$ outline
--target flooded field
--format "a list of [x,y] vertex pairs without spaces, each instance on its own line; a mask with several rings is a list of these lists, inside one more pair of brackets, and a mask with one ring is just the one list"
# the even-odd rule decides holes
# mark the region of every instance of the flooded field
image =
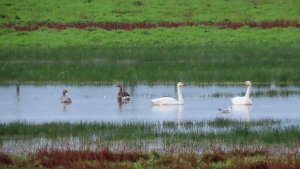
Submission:
[[[86,85],[80,86],[48,85],[23,85],[19,86],[13,85],[1,85],[0,88],[0,123],[7,123],[17,121],[23,121],[37,123],[62,121],[73,122],[92,122],[96,121],[113,122],[121,122],[125,121],[138,122],[142,121],[146,122],[169,121],[194,121],[214,119],[218,117],[246,120],[277,119],[289,120],[287,119],[300,120],[300,115],[299,106],[296,105],[300,103],[300,86],[257,85],[254,84],[251,91],[251,98],[254,104],[250,106],[232,106],[230,99],[235,96],[245,95],[246,89],[244,85],[196,85],[188,84],[182,88],[182,92],[185,104],[181,106],[152,106],[150,100],[158,97],[167,96],[173,97],[177,99],[177,94],[176,83],[167,85],[147,85],[123,86],[131,96],[131,100],[121,104],[117,99],[118,88],[114,85]],[[72,100],[72,104],[61,104],[60,99],[65,88],[71,91],[67,94]],[[217,108],[230,109],[229,113],[221,113]]]

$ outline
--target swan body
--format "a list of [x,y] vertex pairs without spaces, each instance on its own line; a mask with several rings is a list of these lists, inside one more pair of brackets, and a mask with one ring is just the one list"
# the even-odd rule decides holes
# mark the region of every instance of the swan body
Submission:
[[183,85],[184,87],[184,83],[180,82],[177,84],[177,88],[178,100],[175,99],[171,97],[163,97],[151,100],[151,103],[154,105],[183,105],[184,103],[184,101],[182,96],[181,89],[180,89]]
[[245,96],[241,97],[237,96],[239,97],[235,97],[231,99],[233,105],[252,105],[252,102],[250,98],[251,83],[250,81],[246,81],[245,84],[247,86],[247,90]]
[[130,95],[125,91],[123,91],[123,89],[122,85],[118,84],[117,87],[119,87],[118,98],[118,100],[130,100]]
[[70,103],[73,101],[68,97],[66,95],[66,93],[69,91],[65,89],[63,91],[63,96],[61,98],[61,103]]
[[183,104],[185,103],[181,103],[175,99],[170,97],[162,97],[160,98],[159,98],[151,100],[152,104],[157,105],[174,105],[179,104],[177,105]]

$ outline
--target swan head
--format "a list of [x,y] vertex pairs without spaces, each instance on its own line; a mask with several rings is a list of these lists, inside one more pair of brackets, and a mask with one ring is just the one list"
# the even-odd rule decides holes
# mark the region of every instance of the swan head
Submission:
[[184,86],[186,85],[182,82],[180,82],[176,85],[180,87]]
[[251,82],[250,81],[246,81],[245,84],[247,86],[251,86]]

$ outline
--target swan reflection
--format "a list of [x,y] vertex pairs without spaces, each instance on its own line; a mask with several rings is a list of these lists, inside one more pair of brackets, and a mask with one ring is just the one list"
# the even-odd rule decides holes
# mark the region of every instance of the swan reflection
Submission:
[[250,105],[233,105],[231,106],[230,106],[226,109],[219,108],[217,109],[221,112],[221,116],[224,117],[231,118],[235,119],[242,120],[250,121],[251,119],[250,115],[251,113],[252,106]]
[[119,111],[122,112],[122,106],[129,103],[129,100],[123,99],[125,100],[120,99],[117,99],[119,108]]
[[250,117],[251,119],[250,115],[252,107],[251,105],[233,105],[232,108],[232,113],[234,117],[242,120],[250,121]]
[[177,115],[177,123],[179,128],[183,127],[184,111],[184,105],[164,105],[166,106],[153,105],[152,107],[152,111],[158,114],[157,117],[158,117],[162,120],[173,120],[175,115],[176,113]]

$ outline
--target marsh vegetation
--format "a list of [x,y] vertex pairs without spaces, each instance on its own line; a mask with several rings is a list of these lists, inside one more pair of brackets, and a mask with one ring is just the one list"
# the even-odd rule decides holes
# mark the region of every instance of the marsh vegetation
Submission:
[[[299,167],[299,156],[298,147],[300,137],[299,128],[299,123],[290,124],[290,121],[272,120],[267,119],[263,120],[248,122],[224,119],[217,119],[209,121],[184,121],[179,129],[177,122],[149,123],[140,122],[132,123],[65,123],[67,122],[55,123],[31,124],[23,122],[18,122],[0,125],[1,143],[4,147],[7,147],[7,140],[14,140],[11,144],[12,148],[2,149],[0,155],[1,159],[0,167],[17,168],[21,167],[32,168],[38,167],[43,168],[56,168],[60,167],[67,168],[83,168],[87,167],[122,168],[196,168],[200,167],[213,168],[220,168],[287,167],[295,168]],[[36,140],[28,142],[32,145],[21,144],[22,140]],[[12,146],[20,145],[19,150]],[[22,146],[28,149],[20,150]],[[41,139],[46,137],[48,141]]]
[[[0,124],[1,143],[5,142],[6,140],[47,139],[53,140],[55,142],[60,141],[62,146],[65,142],[76,147],[88,147],[109,145],[112,147],[123,147],[119,145],[134,149],[138,147],[145,148],[149,143],[153,143],[153,149],[166,149],[175,148],[179,150],[185,147],[205,147],[212,143],[221,143],[228,146],[237,145],[279,145],[292,146],[297,145],[300,137],[299,126],[295,121],[272,120],[242,121],[218,118],[214,120],[202,121],[184,121],[179,123],[172,121],[165,121],[161,123],[157,122],[129,122],[115,123],[111,122],[93,123],[87,123],[83,122],[79,123],[57,122],[37,124],[32,124],[24,122],[4,123]],[[83,145],[76,145],[76,140],[83,143]],[[87,140],[89,140],[90,145],[87,145]],[[43,145],[38,143],[38,145]]]

